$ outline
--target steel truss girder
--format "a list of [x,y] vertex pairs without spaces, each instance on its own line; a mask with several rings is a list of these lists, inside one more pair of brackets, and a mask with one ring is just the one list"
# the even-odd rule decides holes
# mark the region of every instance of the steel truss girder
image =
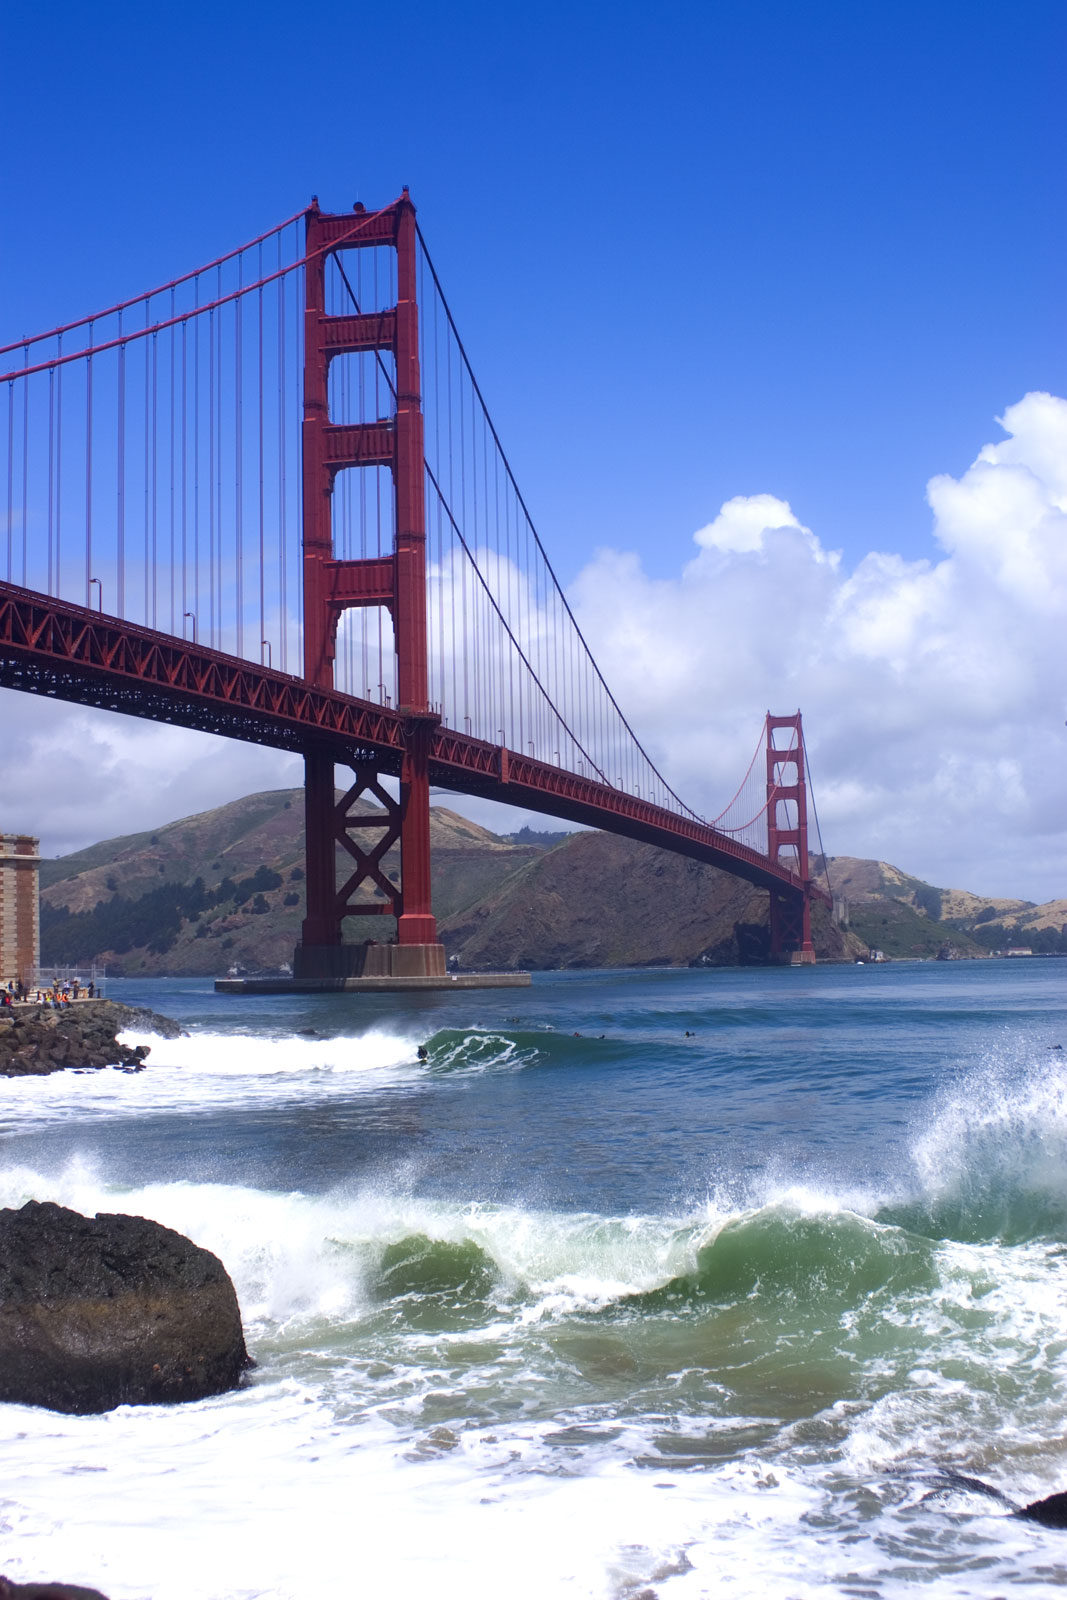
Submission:
[[[373,764],[353,764],[354,782],[335,806],[336,839],[355,862],[355,870],[336,892],[335,913],[339,920],[345,917],[382,914],[398,916],[403,912],[402,891],[390,882],[384,870],[384,858],[388,851],[399,843],[401,832],[401,807],[381,786]],[[385,898],[381,901],[354,902],[351,896],[367,882],[376,886]],[[366,793],[372,796],[381,814],[357,814],[353,808]],[[357,831],[379,831],[380,837],[366,849],[355,835]]]
[[810,940],[810,932],[806,925],[804,897],[784,894],[777,888],[771,890],[769,919],[771,952],[772,956],[780,957],[795,951],[802,951]]
[[394,349],[396,337],[396,314],[394,310],[334,316],[322,315],[317,323],[322,345],[329,359],[345,354],[367,353]]
[[[0,581],[0,685],[300,753],[319,749],[356,768],[374,763],[378,772],[400,775],[405,746],[405,720],[401,713],[330,690],[318,689],[290,675]],[[797,876],[707,824],[552,765],[438,725],[429,735],[430,779],[433,785],[480,795],[567,820],[616,832],[708,863],[791,898],[804,894]],[[812,885],[812,897],[827,898]]]
[[[0,581],[0,678],[6,685],[117,710],[133,710],[130,700],[136,697],[152,709],[134,713],[289,749],[304,749],[322,737],[349,747],[369,747],[399,759],[404,749],[403,725],[397,712],[332,691],[320,690],[293,676]],[[238,720],[253,732],[230,732]]]

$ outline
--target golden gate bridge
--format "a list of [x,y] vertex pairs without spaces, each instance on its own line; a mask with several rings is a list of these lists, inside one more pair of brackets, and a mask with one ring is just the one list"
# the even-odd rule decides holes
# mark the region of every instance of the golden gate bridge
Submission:
[[[553,569],[501,445],[406,191],[386,208],[327,214],[316,203],[245,245],[156,289],[0,349],[3,540],[0,545],[0,685],[297,752],[305,765],[307,908],[293,970],[297,980],[340,982],[373,969],[385,978],[427,984],[446,975],[430,899],[430,785],[624,834],[722,868],[769,890],[772,958],[812,962],[811,901],[827,899],[809,874],[807,774],[801,714],[766,717],[749,771],[723,813],[709,821],[688,807],[653,763],[606,684]],[[396,918],[396,941],[368,946],[343,943],[345,919],[370,914]],[[384,856],[399,845],[399,883],[386,874]],[[334,788],[338,766],[349,772],[341,799]]]

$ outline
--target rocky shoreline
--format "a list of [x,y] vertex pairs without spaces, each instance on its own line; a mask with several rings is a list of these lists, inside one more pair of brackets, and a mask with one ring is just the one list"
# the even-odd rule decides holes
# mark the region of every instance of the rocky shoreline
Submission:
[[178,1024],[147,1009],[128,1006],[111,1000],[85,1000],[58,1011],[27,1002],[0,1010],[0,1076],[40,1076],[63,1070],[92,1070],[114,1067],[127,1071],[142,1071],[149,1053],[149,1046],[126,1046],[117,1040],[118,1033],[133,1028],[172,1038],[183,1032]]

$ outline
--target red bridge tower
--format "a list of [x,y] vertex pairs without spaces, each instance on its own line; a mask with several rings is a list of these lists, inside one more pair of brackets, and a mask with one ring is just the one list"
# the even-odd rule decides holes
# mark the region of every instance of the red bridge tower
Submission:
[[[446,962],[431,907],[428,758],[430,737],[440,718],[428,705],[423,438],[419,367],[415,212],[406,188],[400,200],[376,213],[323,214],[315,201],[306,215],[303,500],[304,677],[318,688],[332,688],[336,633],[341,612],[352,607],[386,607],[391,614],[397,660],[397,699],[405,736],[398,802],[382,787],[377,759],[352,754],[353,781],[340,803],[334,799],[335,751],[305,750],[307,913],[293,967],[297,978],[340,978],[349,976],[442,977]],[[395,513],[393,554],[355,561],[335,559],[331,522],[332,490],[339,470],[387,466],[393,477]],[[384,246],[396,249],[398,299],[394,309],[332,316],[325,313],[325,265],[330,252]],[[335,424],[329,416],[328,375],[333,357],[391,350],[396,366],[396,416],[357,424]],[[397,942],[344,946],[341,930],[344,917],[383,913],[397,917]],[[382,858],[396,842],[401,846],[401,885],[395,886],[386,875]],[[354,866],[345,883],[337,886],[336,845],[341,844]],[[364,794],[372,797],[382,812],[360,816],[354,807]],[[367,885],[377,887],[384,899],[366,898]]]
[[[806,770],[802,720],[799,710],[794,716],[776,717],[767,712],[766,731],[768,856],[773,863],[793,868],[803,886],[800,892],[770,889],[770,958],[792,964],[814,964],[816,959],[811,933],[811,886],[808,849]],[[775,734],[778,729],[790,730],[788,742],[783,748],[776,745]]]

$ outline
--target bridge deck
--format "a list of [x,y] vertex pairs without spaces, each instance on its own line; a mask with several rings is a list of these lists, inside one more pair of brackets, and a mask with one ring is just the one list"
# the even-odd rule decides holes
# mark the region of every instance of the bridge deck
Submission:
[[[401,712],[334,691],[312,688],[302,679],[0,580],[0,685],[299,753],[316,750],[332,753],[338,762],[373,760],[381,770],[399,775],[406,719]],[[431,738],[430,777],[433,784],[623,835],[711,864],[769,890],[802,893],[802,880],[749,847],[697,819],[682,815],[590,778],[437,725]]]

